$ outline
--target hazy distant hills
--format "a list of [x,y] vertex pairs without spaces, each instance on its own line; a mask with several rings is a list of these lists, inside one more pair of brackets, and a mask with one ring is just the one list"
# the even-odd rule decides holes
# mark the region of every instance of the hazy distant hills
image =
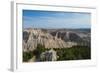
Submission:
[[90,29],[39,29],[33,28],[35,29],[31,28],[26,28],[28,29],[24,29],[23,32],[23,51],[32,51],[36,49],[37,45],[37,44],[41,44],[42,45],[46,47],[44,48],[68,48],[73,46],[78,45],[90,46],[91,38]]
[[55,36],[56,34],[57,38],[61,38],[62,40],[66,42],[70,41],[73,42],[78,42],[76,43],[80,42],[78,43],[83,42],[90,42],[90,36],[91,38],[90,29],[59,29],[61,30],[57,29],[59,30],[48,30],[49,33],[53,36]]

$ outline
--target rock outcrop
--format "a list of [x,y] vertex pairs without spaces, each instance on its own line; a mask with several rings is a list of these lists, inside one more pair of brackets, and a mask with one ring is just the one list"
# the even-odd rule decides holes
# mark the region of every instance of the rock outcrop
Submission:
[[81,45],[90,46],[91,44],[90,45],[91,36],[90,31],[85,29],[81,30],[83,29],[79,30],[71,30],[59,29],[61,30],[55,29],[41,29],[32,28],[28,29],[24,29],[23,34],[23,51],[32,51],[36,49],[37,48],[37,44],[41,44],[42,45],[46,48],[67,48],[77,45]]
[[56,61],[58,56],[57,55],[56,50],[55,52],[52,48],[51,50],[43,52],[40,56],[40,60],[43,61]]

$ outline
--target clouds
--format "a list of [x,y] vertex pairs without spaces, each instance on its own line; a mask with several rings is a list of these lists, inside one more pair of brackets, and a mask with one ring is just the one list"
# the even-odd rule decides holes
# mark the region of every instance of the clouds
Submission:
[[32,11],[32,9],[30,14],[30,11],[26,10],[24,10],[23,15],[23,22],[24,28],[32,27],[35,28],[90,28],[91,26],[91,20],[90,22],[91,18],[91,14],[87,13],[79,13],[65,12],[56,12],[42,11]]

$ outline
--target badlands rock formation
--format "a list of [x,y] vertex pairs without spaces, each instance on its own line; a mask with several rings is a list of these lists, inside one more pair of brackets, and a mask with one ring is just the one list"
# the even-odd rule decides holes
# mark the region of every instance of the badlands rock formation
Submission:
[[32,51],[36,49],[37,45],[37,44],[41,44],[42,45],[46,47],[44,48],[66,48],[71,47],[75,45],[78,45],[76,44],[78,43],[69,41],[65,41],[60,37],[58,37],[59,35],[57,32],[55,36],[54,36],[50,33],[47,31],[45,31],[41,29],[25,29],[23,32],[23,51]]
[[29,28],[23,30],[23,51],[32,51],[36,49],[37,45],[37,44],[41,44],[42,45],[46,48],[67,48],[77,45],[81,45],[90,46],[91,38],[90,29],[41,29],[33,28],[35,29],[31,28],[27,29]]

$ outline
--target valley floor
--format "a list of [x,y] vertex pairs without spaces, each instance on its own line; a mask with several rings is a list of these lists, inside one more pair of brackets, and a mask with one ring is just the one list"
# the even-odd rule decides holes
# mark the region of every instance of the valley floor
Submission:
[[23,62],[41,62],[45,61],[43,62],[48,61],[61,61],[76,60],[82,60],[91,59],[91,51],[90,47],[86,46],[74,46],[70,48],[51,48],[53,49],[44,48],[42,45],[38,45],[38,49],[37,47],[36,50],[27,52],[23,52]]

